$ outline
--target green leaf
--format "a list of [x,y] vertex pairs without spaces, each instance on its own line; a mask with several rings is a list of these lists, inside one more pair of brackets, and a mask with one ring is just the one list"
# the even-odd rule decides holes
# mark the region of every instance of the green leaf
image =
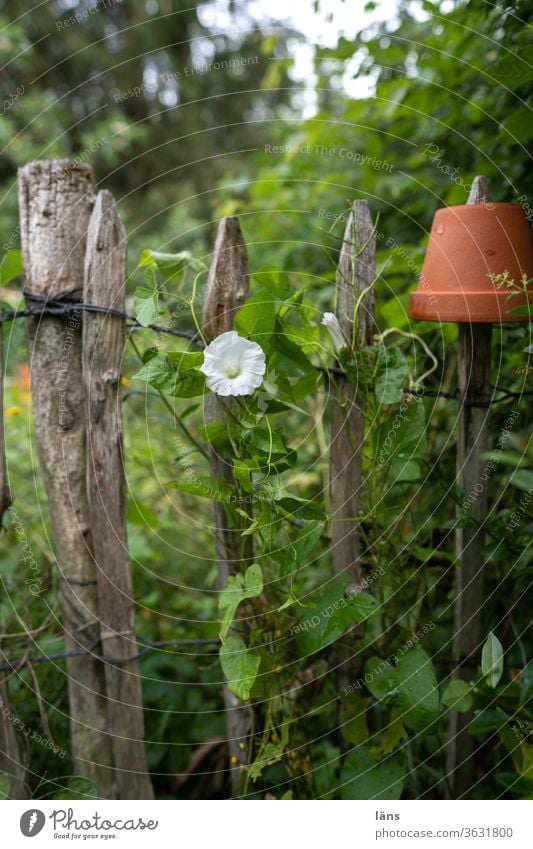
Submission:
[[492,82],[496,81],[506,88],[514,89],[533,80],[533,47],[530,45],[513,51],[507,51],[503,57],[492,66],[483,72]]
[[261,566],[258,564],[252,564],[247,569],[244,575],[238,574],[229,577],[220,595],[219,602],[219,608],[223,615],[223,618],[220,630],[220,638],[224,640],[229,630],[238,606],[243,600],[256,597],[263,591],[263,578]]
[[146,362],[137,373],[133,374],[133,379],[143,380],[149,383],[158,389],[162,389],[165,384],[173,377],[173,371],[166,355],[159,355],[153,357]]
[[3,257],[0,264],[0,285],[5,286],[9,284],[14,279],[23,273],[22,253],[18,249],[7,252]]
[[222,503],[228,503],[233,492],[233,488],[226,482],[216,477],[190,474],[186,477],[178,481],[170,483],[169,486],[179,491],[192,494]]
[[194,259],[192,255],[189,251],[183,251],[175,253],[160,252],[149,249],[145,249],[141,254],[137,268],[145,267],[154,271],[159,270],[166,279],[173,282],[177,282],[183,275],[186,268],[189,267],[195,270],[202,270],[206,268],[205,264]]
[[428,654],[419,645],[401,656],[396,666],[378,658],[370,658],[365,665],[365,684],[377,700],[396,707],[399,711],[404,724],[412,730],[429,733],[433,731],[432,727],[439,715],[439,699],[436,679],[433,664]]
[[532,314],[533,306],[532,304],[528,304],[519,306],[510,310],[511,314],[515,315],[524,316],[529,316]]
[[145,380],[157,389],[173,396],[186,398],[195,397],[203,393],[205,385],[205,376],[197,370],[197,365],[203,360],[201,352],[196,353],[182,352],[176,352],[166,355],[158,355],[149,359],[133,377],[137,379]]
[[96,786],[88,779],[75,777],[68,780],[66,788],[53,797],[57,800],[74,800],[95,799],[99,798]]
[[466,712],[471,709],[473,701],[472,694],[472,687],[465,681],[459,679],[450,681],[445,690],[441,699],[442,703],[451,709],[461,713]]
[[163,388],[166,393],[179,398],[191,398],[203,394],[205,387],[205,376],[201,372],[189,370],[190,371],[180,372],[172,375]]
[[399,402],[402,398],[408,379],[408,366],[404,355],[400,349],[396,347],[386,348],[382,346],[378,349],[377,365],[374,384],[376,401],[381,404],[391,404]]
[[301,656],[307,656],[321,650],[339,638],[350,625],[364,621],[374,613],[378,606],[377,601],[370,595],[363,593],[352,596],[345,596],[345,581],[340,578],[330,582],[325,590],[321,589],[306,600],[306,606],[301,610],[297,623],[293,627],[297,647]]
[[200,351],[195,352],[181,351],[177,351],[175,352],[171,352],[167,355],[169,360],[180,373],[186,372],[195,369],[203,363],[204,359],[204,354]]
[[403,787],[405,770],[397,756],[390,756],[381,761],[377,761],[364,749],[360,747],[348,755],[341,771],[341,790],[342,798],[346,800],[359,800],[382,799],[396,800],[401,798]]
[[531,107],[527,106],[520,106],[512,112],[503,124],[503,129],[513,136],[518,141],[524,143],[530,140],[533,136],[533,123],[531,120]]
[[501,708],[488,709],[478,712],[468,727],[468,732],[475,735],[487,733],[491,731],[498,730],[509,721],[509,717]]
[[283,299],[289,294],[289,277],[278,268],[272,268],[263,268],[252,276],[254,280],[261,284],[261,286],[271,292],[276,298]]
[[503,648],[500,642],[494,634],[490,632],[484,645],[482,650],[481,669],[484,677],[490,687],[495,688],[500,681],[503,671]]
[[0,772],[0,800],[4,800],[8,799],[11,789],[11,781],[9,776],[5,772]]
[[260,777],[263,770],[268,766],[272,765],[280,760],[289,742],[289,723],[285,722],[281,726],[277,741],[269,741],[261,751],[254,763],[249,767],[249,776],[252,781],[256,781]]
[[250,338],[261,344],[265,344],[274,331],[276,320],[276,303],[267,289],[262,289],[250,298],[246,302],[237,312],[234,318],[234,327],[241,336]]
[[134,294],[134,302],[135,316],[137,321],[141,326],[146,327],[154,323],[160,314],[158,298],[159,294],[157,289],[150,290],[143,287],[137,287]]
[[527,469],[519,469],[511,476],[510,483],[516,487],[528,493],[530,493],[533,489],[533,472]]
[[390,481],[394,482],[419,480],[420,474],[420,463],[424,456],[426,444],[426,419],[424,405],[420,399],[411,399],[399,408],[394,408],[390,416],[382,425],[380,431],[380,447],[377,458],[379,464],[388,464],[387,476]]
[[229,690],[242,700],[247,700],[253,687],[261,661],[259,654],[246,646],[241,636],[232,634],[226,640],[220,649],[220,658],[222,669],[226,678]]

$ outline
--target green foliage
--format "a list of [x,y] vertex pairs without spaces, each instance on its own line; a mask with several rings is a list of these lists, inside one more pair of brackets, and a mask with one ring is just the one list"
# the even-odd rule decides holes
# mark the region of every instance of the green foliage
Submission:
[[434,725],[439,715],[439,701],[436,677],[430,655],[419,646],[402,655],[394,667],[376,657],[369,658],[365,666],[365,673],[368,679],[367,686],[371,693],[380,701],[395,707],[400,711],[403,723],[414,731],[429,733],[435,730]]
[[501,678],[503,671],[503,648],[497,637],[491,632],[488,636],[486,641],[483,647],[481,659],[481,670],[486,680],[490,687],[495,688],[498,684]]
[[361,748],[348,755],[341,771],[341,790],[343,799],[387,799],[391,800],[400,799],[404,782],[404,768],[397,757],[390,756],[381,761],[377,760],[365,749]]
[[[4,202],[0,275],[6,309],[18,306],[22,268],[16,227],[15,170],[33,157],[72,156],[89,163],[118,197],[130,237],[130,257],[141,256],[128,281],[128,310],[144,329],[154,322],[184,334],[172,340],[138,328],[124,363],[125,454],[128,480],[128,531],[140,641],[224,639],[219,652],[168,647],[141,658],[150,764],[159,798],[213,790],[175,784],[165,776],[186,775],[199,744],[224,735],[221,675],[238,698],[250,701],[257,721],[246,789],[261,799],[270,787],[290,785],[289,798],[395,799],[445,795],[442,777],[449,712],[474,713],[468,730],[480,743],[478,797],[530,797],[533,791],[530,735],[533,674],[524,661],[528,615],[522,601],[531,581],[527,395],[491,407],[491,471],[485,483],[491,510],[486,523],[485,585],[496,588],[483,607],[484,634],[497,623],[502,644],[490,633],[471,681],[448,680],[452,634],[451,576],[457,510],[466,526],[473,520],[457,487],[453,445],[458,409],[453,399],[435,399],[431,393],[456,391],[456,327],[408,320],[407,303],[421,266],[433,212],[440,206],[465,202],[474,174],[489,176],[494,200],[526,202],[533,194],[533,174],[523,147],[532,139],[530,31],[520,2],[505,10],[472,0],[443,13],[437,3],[424,0],[424,18],[401,3],[397,22],[385,22],[315,53],[317,114],[302,121],[291,85],[287,38],[254,27],[213,35],[194,5],[172,17],[176,36],[168,46],[168,21],[142,5],[117,3],[61,32],[61,6],[47,4],[2,30],[3,95],[15,98],[2,120]],[[41,653],[64,649],[59,618],[47,619],[46,611],[60,609],[49,523],[28,426],[29,388],[18,373],[26,358],[23,325],[5,325],[7,450],[24,541],[8,513],[0,540],[1,576],[7,595],[0,603],[1,632],[20,634],[19,612]],[[234,317],[237,332],[260,343],[268,360],[264,383],[253,396],[237,400],[206,427],[203,412],[205,384],[197,342],[205,274],[213,233],[206,222],[239,212],[249,247],[252,296]],[[328,410],[339,394],[338,372],[326,372],[334,364],[352,384],[367,413],[360,506],[362,593],[350,596],[345,575],[333,579],[327,458]],[[348,350],[335,362],[320,318],[334,306],[335,265],[349,201],[368,197],[377,233],[376,344]],[[527,373],[527,324],[494,329],[495,383],[521,393]],[[64,663],[35,666],[54,737],[68,750],[68,711]],[[242,557],[218,599],[212,511],[214,500],[241,546]],[[33,742],[28,751],[34,793],[52,796],[73,766]],[[25,669],[8,683],[14,710],[28,729],[39,727],[42,717]],[[195,62],[193,46],[203,40],[215,60],[260,57],[244,67],[172,77]],[[351,72],[374,79],[375,97],[349,98],[339,80]],[[344,651],[360,665],[344,690],[332,672]],[[57,799],[95,798],[98,790],[76,778]],[[212,477],[208,451],[221,455],[235,481]],[[42,596],[30,597],[26,584],[33,574],[23,544],[32,550]],[[341,761],[338,703],[344,714],[344,742],[353,747]],[[116,101],[112,95],[143,86],[147,74],[155,83]],[[26,637],[12,638],[13,653],[24,656]],[[3,11],[15,22],[19,7],[9,0]],[[217,760],[199,771],[226,774]],[[267,141],[294,149],[267,153]],[[511,404],[520,416],[507,425]],[[420,378],[427,397],[416,397]]]
[[222,669],[227,680],[228,688],[242,700],[247,700],[250,696],[261,662],[261,658],[258,652],[246,646],[242,637],[232,633],[225,641],[220,650],[220,658]]
[[239,574],[229,577],[220,595],[219,602],[219,607],[223,615],[220,633],[221,640],[225,639],[234,617],[239,604],[246,599],[253,598],[259,595],[263,590],[263,579],[261,567],[257,564],[252,564],[246,571],[243,576]]
[[472,706],[473,701],[472,694],[472,687],[465,681],[459,679],[450,681],[445,690],[441,699],[442,703],[448,707],[461,713],[467,712]]
[[93,783],[86,779],[76,777],[68,779],[65,789],[55,795],[53,799],[62,800],[89,800],[98,798],[97,789]]
[[11,789],[11,782],[9,777],[6,773],[0,772],[0,800],[5,800],[9,798]]

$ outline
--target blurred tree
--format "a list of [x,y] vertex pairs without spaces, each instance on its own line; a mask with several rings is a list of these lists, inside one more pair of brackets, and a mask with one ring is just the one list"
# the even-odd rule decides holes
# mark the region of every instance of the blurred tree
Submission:
[[[0,179],[7,190],[1,233],[4,244],[16,226],[13,184],[17,167],[30,159],[57,156],[78,157],[93,164],[97,177],[124,199],[126,218],[135,201],[135,227],[142,226],[144,235],[157,231],[161,244],[176,232],[176,217],[168,209],[187,197],[187,215],[177,217],[189,224],[197,211],[205,222],[209,194],[230,162],[233,167],[262,141],[261,119],[274,114],[291,96],[286,74],[290,64],[284,41],[266,33],[244,6],[229,6],[222,30],[206,23],[209,4],[168,0],[148,0],[144,4],[113,0],[91,3],[82,0],[55,0],[22,12],[19,0],[1,0],[0,5],[0,59],[4,67],[0,88],[4,119],[0,137],[3,154],[0,167]],[[263,84],[273,65],[277,71],[277,86],[265,88]]]

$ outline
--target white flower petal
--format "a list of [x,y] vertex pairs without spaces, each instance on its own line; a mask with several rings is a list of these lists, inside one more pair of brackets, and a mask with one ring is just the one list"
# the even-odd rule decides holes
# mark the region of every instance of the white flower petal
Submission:
[[349,347],[345,338],[337,317],[334,313],[326,312],[323,316],[321,324],[325,326],[329,333],[332,340],[335,352],[338,353],[343,348]]
[[232,396],[252,394],[254,390],[260,386],[266,370],[266,362],[264,352],[258,344],[240,337],[236,331],[230,331],[220,335],[207,346],[204,352],[204,362],[199,368],[206,376],[206,386],[220,396]]

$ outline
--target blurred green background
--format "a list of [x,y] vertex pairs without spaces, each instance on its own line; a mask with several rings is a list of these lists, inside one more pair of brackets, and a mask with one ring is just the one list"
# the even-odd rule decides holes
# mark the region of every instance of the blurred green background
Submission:
[[[455,327],[409,322],[406,312],[407,293],[416,283],[433,214],[441,205],[465,203],[474,174],[489,176],[494,200],[533,204],[533,172],[531,168],[533,54],[530,3],[450,0],[363,4],[302,2],[292,11],[250,2],[199,3],[150,0],[140,3],[47,2],[23,9],[17,0],[0,0],[0,147],[0,250],[3,256],[19,246],[16,170],[34,158],[68,157],[92,164],[98,185],[113,190],[129,235],[129,300],[143,273],[135,269],[141,250],[187,251],[208,264],[218,217],[238,213],[249,250],[251,269],[278,265],[289,274],[293,287],[307,286],[317,310],[332,309],[335,265],[346,206],[355,198],[367,198],[374,218],[379,215],[377,318],[379,327],[409,328],[422,335],[440,361],[433,388],[454,391]],[[140,364],[128,347],[124,371],[125,440],[130,501],[128,512],[139,638],[216,637],[215,569],[209,505],[164,487],[177,473],[173,417],[156,395],[131,378]],[[26,571],[14,531],[6,518],[0,540],[0,569],[5,588],[0,604],[1,647],[11,655],[61,650],[58,597],[45,503],[33,447],[25,338],[21,322],[5,326],[7,454],[15,505],[47,587],[46,604],[25,593]],[[197,745],[225,733],[216,654],[168,650],[147,655],[142,661],[149,756],[159,797],[224,795],[225,789],[206,780],[178,779]],[[486,579],[506,588],[488,602],[487,621],[499,623],[499,638],[513,647],[507,659],[510,667],[523,665],[527,613],[518,604],[532,572],[527,550],[531,526],[525,522],[503,549],[495,544]],[[456,404],[428,403],[429,449],[425,464],[426,487],[415,522],[428,518],[419,550],[435,545],[453,525],[454,502],[442,503],[453,475]],[[35,686],[27,670],[9,679],[13,707],[28,727],[42,728],[45,712],[53,736],[67,746],[68,710],[62,662],[35,667],[43,702],[26,695]],[[525,465],[528,451],[528,398],[519,401],[520,418],[490,485],[495,539],[533,477]],[[420,623],[441,615],[447,627],[432,636],[434,653],[450,656],[452,574],[448,563],[436,561],[421,574],[425,608],[416,612]],[[494,330],[494,382],[516,392],[533,388],[525,366],[528,325]],[[35,796],[53,795],[68,772],[68,762],[53,760],[44,748],[34,745],[27,750]],[[419,765],[405,795],[412,798],[431,785],[434,797],[443,795],[436,744],[424,742],[414,756]],[[487,780],[479,786],[479,796],[514,793],[504,746],[486,755]],[[311,468],[309,489],[323,485],[328,467],[316,444],[306,447],[302,461]],[[420,566],[421,553],[402,558],[390,580],[400,587]],[[3,307],[14,308],[20,301],[21,281],[18,277],[2,287]],[[493,409],[494,443],[510,409],[504,404]],[[144,330],[136,338],[141,347],[170,345]],[[221,753],[213,746],[202,765],[206,771],[219,769]],[[295,795],[317,795],[324,790],[302,778]],[[380,647],[387,657],[401,638],[401,626]],[[322,419],[320,396],[302,428]],[[313,752],[303,752],[299,775],[304,777]],[[315,720],[314,737],[329,726],[327,717]],[[191,321],[183,314],[174,321],[185,329]],[[316,569],[329,569],[327,553]],[[178,294],[190,296],[190,279]],[[36,637],[25,637],[20,619]]]

